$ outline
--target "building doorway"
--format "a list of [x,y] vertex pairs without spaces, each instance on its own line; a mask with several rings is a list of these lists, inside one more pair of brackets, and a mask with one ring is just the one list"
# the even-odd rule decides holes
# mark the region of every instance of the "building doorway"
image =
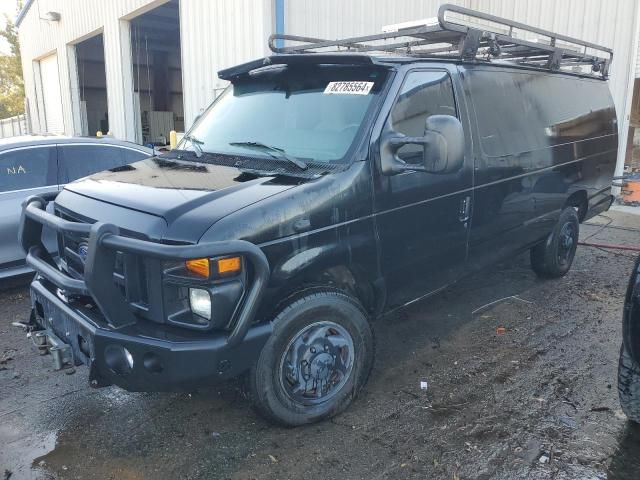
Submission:
[[58,59],[57,54],[53,54],[44,58],[39,61],[41,87],[43,99],[45,132],[52,134],[59,134],[64,133],[64,119],[63,114]]
[[109,131],[109,121],[105,65],[104,42],[103,34],[100,34],[76,44],[76,55],[80,108],[80,118],[81,132],[83,136],[95,136],[100,132],[106,135]]
[[131,20],[131,34],[134,94],[134,110],[136,117],[136,142],[147,145],[163,146],[169,144],[169,134],[171,130],[184,132],[184,115],[182,78],[179,7],[179,0],[172,0]]

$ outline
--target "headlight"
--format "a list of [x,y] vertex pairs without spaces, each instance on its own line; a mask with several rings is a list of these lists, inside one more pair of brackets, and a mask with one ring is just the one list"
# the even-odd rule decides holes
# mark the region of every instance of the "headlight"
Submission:
[[211,298],[209,293],[207,290],[195,288],[190,288],[189,291],[190,307],[193,313],[194,313],[211,321]]

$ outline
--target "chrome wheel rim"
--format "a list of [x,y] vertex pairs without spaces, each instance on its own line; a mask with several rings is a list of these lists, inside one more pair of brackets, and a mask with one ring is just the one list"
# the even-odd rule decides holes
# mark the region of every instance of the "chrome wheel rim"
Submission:
[[288,398],[301,405],[315,405],[323,403],[334,397],[348,381],[352,373],[354,362],[354,345],[352,337],[344,327],[333,322],[327,321],[321,321],[307,326],[293,337],[285,349],[280,361],[279,375],[281,387]]

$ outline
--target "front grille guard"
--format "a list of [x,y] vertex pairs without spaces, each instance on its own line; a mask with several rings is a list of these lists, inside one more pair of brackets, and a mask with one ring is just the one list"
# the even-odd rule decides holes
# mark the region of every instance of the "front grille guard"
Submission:
[[[190,245],[168,245],[122,236],[117,225],[100,222],[92,224],[67,221],[46,211],[46,205],[54,196],[32,196],[24,200],[19,231],[19,240],[26,254],[26,261],[31,267],[66,293],[91,296],[111,327],[118,328],[133,324],[137,320],[130,306],[113,280],[116,256],[118,251],[151,258],[174,261],[230,255],[243,255],[252,266],[254,273],[250,289],[245,298],[242,307],[236,316],[235,323],[227,339],[228,345],[236,345],[243,340],[254,318],[270,275],[270,268],[265,255],[255,244],[241,240],[232,240]],[[84,279],[76,279],[59,270],[42,242],[42,229],[44,225],[60,233],[77,233],[88,235],[88,253],[85,264]]]

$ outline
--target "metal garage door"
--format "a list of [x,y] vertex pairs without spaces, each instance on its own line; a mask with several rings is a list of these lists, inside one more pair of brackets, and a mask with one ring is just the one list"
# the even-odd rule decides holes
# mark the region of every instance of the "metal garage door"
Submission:
[[59,75],[57,56],[55,54],[40,60],[40,71],[42,83],[43,96],[43,100],[45,111],[46,127],[47,133],[64,133],[64,125]]

